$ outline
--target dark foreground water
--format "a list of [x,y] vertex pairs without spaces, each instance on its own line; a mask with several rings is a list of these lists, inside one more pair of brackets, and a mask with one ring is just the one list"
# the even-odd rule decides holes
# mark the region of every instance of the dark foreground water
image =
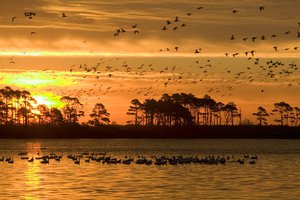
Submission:
[[[300,140],[161,140],[121,140],[0,140],[0,157],[13,157],[15,163],[0,162],[0,199],[290,199],[300,199]],[[250,165],[247,159],[244,165],[235,162],[224,165],[208,165],[198,164],[157,166],[152,164],[148,166],[135,164],[127,165],[120,164],[114,165],[103,164],[93,161],[85,164],[84,160],[77,166],[73,161],[67,158],[68,154],[79,154],[83,152],[93,152],[98,153],[105,152],[111,156],[123,159],[125,155],[136,157],[142,155],[149,157],[154,156],[175,156],[180,155],[187,156],[224,155],[234,155],[236,159],[241,158],[246,154],[258,154],[258,159],[256,165]],[[63,156],[61,161],[50,160],[49,164],[41,164],[39,159],[31,163],[26,160],[21,160],[18,153],[24,151],[28,152],[28,157],[47,154],[53,152]]]

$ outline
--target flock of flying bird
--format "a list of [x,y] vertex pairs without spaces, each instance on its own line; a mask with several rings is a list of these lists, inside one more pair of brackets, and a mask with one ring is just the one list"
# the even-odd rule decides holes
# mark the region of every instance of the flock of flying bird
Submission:
[[[144,63],[139,65],[127,63],[126,58],[99,58],[98,62],[92,65],[86,64],[75,64],[71,65],[69,71],[75,82],[97,80],[98,84],[94,82],[94,87],[87,90],[82,88],[69,91],[70,95],[74,95],[78,97],[84,97],[88,100],[92,96],[96,96],[100,93],[104,94],[118,93],[122,92],[127,93],[133,92],[137,95],[142,95],[146,97],[157,97],[162,93],[167,93],[171,87],[180,93],[191,85],[198,87],[206,86],[206,92],[217,94],[221,96],[231,96],[235,86],[242,83],[249,84],[253,82],[279,82],[284,79],[299,85],[297,77],[290,76],[300,71],[295,61],[288,63],[274,58],[272,59],[260,58],[256,56],[257,51],[254,48],[244,52],[226,52],[224,59],[216,59],[212,58],[208,59],[203,56],[194,56],[193,60],[189,67],[185,68],[176,65],[160,66],[153,63],[148,64]],[[166,20],[160,31],[172,31],[174,35],[179,29],[188,27],[188,22],[187,18],[196,14],[194,11],[192,12],[187,12],[185,17],[176,16],[170,20]],[[229,40],[233,41],[254,43],[286,36],[293,35],[292,31],[283,31],[282,35],[275,34],[246,37],[238,37],[232,34]],[[141,34],[138,24],[134,23],[133,25],[118,27],[113,34],[115,38],[127,33]],[[229,65],[233,58],[240,57],[243,59],[247,59],[249,63],[244,67],[237,69],[227,66],[224,70],[224,66]],[[122,80],[129,78],[134,81],[148,81],[146,86],[136,86],[129,87],[124,84]],[[296,51],[300,50],[299,46],[281,48],[283,47],[273,46],[274,51]],[[177,52],[181,49],[178,45],[173,47],[163,48],[159,49],[160,52]],[[24,16],[30,20],[34,19],[38,15],[33,12],[25,12]],[[120,79],[119,84],[115,85],[109,85],[111,78]],[[201,54],[204,49],[198,47],[193,50],[193,54]],[[300,39],[300,21],[297,25],[298,31],[295,37]],[[52,91],[65,93],[65,90],[56,91],[58,89],[49,88],[48,91]],[[258,12],[264,12],[265,6],[258,6]],[[198,13],[205,9],[204,7],[194,8]],[[236,15],[240,10],[234,9],[231,14]],[[61,13],[62,18],[69,17],[65,13]],[[9,64],[16,64],[12,57]],[[216,77],[219,72],[225,78]],[[265,92],[266,90],[260,87],[259,92]],[[16,17],[12,17],[12,22],[15,22]],[[289,87],[294,86],[290,82]],[[31,32],[31,34],[36,34],[36,32]],[[67,76],[66,79],[71,77]]]

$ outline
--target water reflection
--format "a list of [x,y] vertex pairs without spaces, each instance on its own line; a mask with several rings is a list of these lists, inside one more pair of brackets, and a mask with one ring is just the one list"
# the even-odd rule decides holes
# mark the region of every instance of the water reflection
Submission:
[[[40,178],[41,180],[40,174],[40,170],[39,163],[37,162],[27,162],[25,173],[25,184],[26,190],[25,199],[35,199],[33,195],[36,191],[39,191],[40,187]],[[39,152],[41,145],[38,141],[37,143],[28,143],[26,144],[27,148],[26,151],[28,152],[28,156],[32,156],[36,155],[37,152]]]
[[[33,141],[23,140],[0,140],[0,157],[14,157],[15,163],[0,162],[0,199],[107,199],[111,200],[118,199],[279,199],[299,199],[300,193],[300,161],[300,140],[294,140],[156,140],[37,140]],[[94,161],[86,163],[82,157],[80,165],[76,165],[73,160],[67,158],[68,154],[77,155],[84,151],[93,152],[105,152],[113,157],[122,158],[126,155],[135,157],[139,155],[147,157],[164,155],[168,156],[184,154],[182,156],[225,155],[233,155],[237,158],[246,154],[258,154],[259,158],[256,165],[232,163],[224,165],[204,165],[198,164],[157,166],[153,164],[148,166],[133,164],[128,165],[116,164],[104,164]],[[28,152],[28,157],[38,157],[55,153],[64,157],[59,162],[52,158],[49,164],[41,164],[38,159],[31,163],[25,159],[21,159],[18,153],[24,151]]]

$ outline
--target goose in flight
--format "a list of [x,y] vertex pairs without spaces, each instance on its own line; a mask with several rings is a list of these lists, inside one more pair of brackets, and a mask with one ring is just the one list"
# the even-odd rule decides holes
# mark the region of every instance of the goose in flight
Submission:
[[259,7],[260,12],[264,10],[265,8],[266,7],[263,6]]

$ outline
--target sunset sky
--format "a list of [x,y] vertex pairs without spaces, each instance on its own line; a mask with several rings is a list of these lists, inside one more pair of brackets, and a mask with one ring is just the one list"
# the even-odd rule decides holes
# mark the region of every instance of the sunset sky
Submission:
[[[223,0],[187,0],[183,1],[171,0],[45,0],[11,0],[1,2],[0,31],[0,87],[9,86],[15,89],[28,89],[38,101],[52,107],[60,107],[59,98],[65,95],[75,96],[85,105],[86,117],[97,101],[103,103],[111,114],[111,121],[115,121],[119,124],[124,124],[128,118],[126,112],[132,99],[159,98],[164,93],[192,93],[199,97],[207,94],[216,100],[225,103],[233,101],[242,109],[243,117],[254,119],[251,114],[261,105],[271,110],[274,102],[285,101],[294,106],[300,106],[300,73],[298,67],[300,63],[300,2],[296,0],[285,1],[277,0]],[[36,13],[35,16],[24,16],[26,12]]]

